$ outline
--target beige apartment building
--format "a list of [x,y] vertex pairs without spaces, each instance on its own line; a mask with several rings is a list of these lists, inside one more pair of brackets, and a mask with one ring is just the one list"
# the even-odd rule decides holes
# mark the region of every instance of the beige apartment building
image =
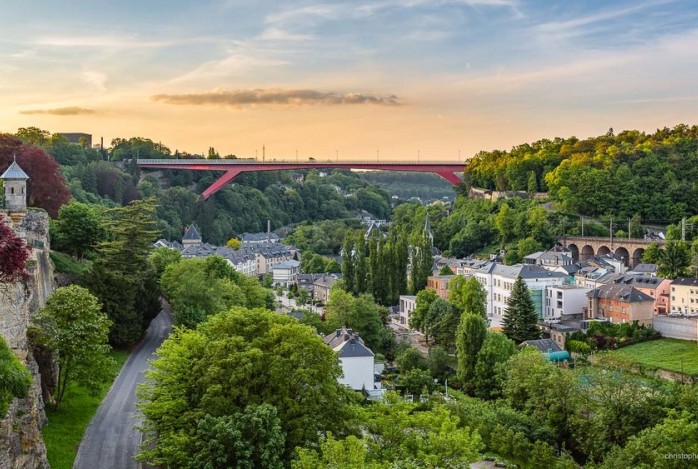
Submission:
[[678,278],[671,281],[670,294],[670,312],[688,315],[698,315],[698,278]]

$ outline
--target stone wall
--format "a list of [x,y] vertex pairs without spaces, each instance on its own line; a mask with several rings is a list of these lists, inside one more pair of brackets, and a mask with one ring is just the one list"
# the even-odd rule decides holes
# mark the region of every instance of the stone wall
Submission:
[[20,219],[14,216],[19,222],[14,228],[17,233],[34,245],[28,266],[30,280],[0,287],[0,333],[27,368],[33,375],[33,383],[27,398],[14,400],[11,405],[8,414],[0,419],[0,468],[47,468],[46,451],[40,428],[46,423],[41,375],[27,336],[27,331],[33,314],[44,305],[54,289],[53,270],[49,257],[48,215],[42,211],[30,211]]
[[698,340],[698,319],[676,317],[658,316],[653,317],[653,328],[662,334],[663,337],[687,340]]

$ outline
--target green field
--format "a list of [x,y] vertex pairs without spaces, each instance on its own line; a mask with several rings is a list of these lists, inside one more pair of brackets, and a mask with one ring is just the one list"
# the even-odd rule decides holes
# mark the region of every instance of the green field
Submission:
[[[69,385],[59,411],[54,411],[51,407],[47,407],[46,411],[49,422],[42,430],[46,446],[49,463],[52,469],[71,469],[84,432],[99,405],[111,386],[113,379],[102,386],[99,395],[93,397],[80,387]],[[126,351],[113,351],[109,354],[117,362],[112,371],[115,378],[131,352]]]
[[613,356],[618,357],[633,363],[656,369],[663,369],[687,374],[688,375],[698,375],[698,347],[695,342],[672,339],[659,339],[628,346],[623,348],[609,353]]

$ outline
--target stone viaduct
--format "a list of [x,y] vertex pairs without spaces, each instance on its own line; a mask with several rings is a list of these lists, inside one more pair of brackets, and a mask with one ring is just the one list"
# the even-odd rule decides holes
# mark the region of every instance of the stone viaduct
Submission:
[[565,237],[559,241],[570,250],[575,261],[581,260],[582,261],[598,255],[612,254],[616,257],[624,260],[626,265],[632,268],[641,262],[642,255],[649,244],[653,242],[661,245],[664,244],[664,240],[649,240],[633,238],[588,237]]

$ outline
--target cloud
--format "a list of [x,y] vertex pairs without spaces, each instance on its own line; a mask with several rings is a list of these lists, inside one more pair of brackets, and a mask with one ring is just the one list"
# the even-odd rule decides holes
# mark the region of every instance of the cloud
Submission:
[[75,106],[67,107],[47,109],[42,109],[28,110],[20,111],[21,114],[30,115],[37,115],[41,114],[46,115],[69,116],[73,115],[94,114],[96,111],[89,109],[79,107]]
[[218,91],[190,94],[162,94],[154,95],[151,99],[169,104],[188,105],[223,105],[234,106],[257,105],[313,105],[317,104],[334,105],[368,104],[394,106],[402,104],[396,95],[376,95],[356,93],[350,93],[322,92],[314,90],[253,89],[252,89],[250,90]]

